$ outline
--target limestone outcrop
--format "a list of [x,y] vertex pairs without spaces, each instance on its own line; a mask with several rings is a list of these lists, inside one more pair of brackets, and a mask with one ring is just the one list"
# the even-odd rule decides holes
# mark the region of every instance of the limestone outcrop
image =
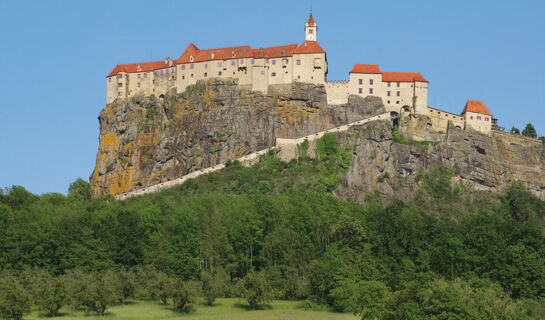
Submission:
[[268,94],[241,89],[234,80],[213,79],[208,81],[201,81],[187,89],[184,93],[163,98],[147,97],[137,97],[109,104],[99,114],[100,129],[99,144],[95,168],[90,177],[94,195],[117,194],[172,180],[196,170],[213,166],[273,146],[277,137],[299,137],[342,125],[385,112],[380,98],[368,98],[352,97],[346,105],[331,107],[327,106],[325,88],[319,85],[297,83],[275,87],[271,86]]
[[454,169],[454,179],[481,190],[499,191],[516,180],[521,180],[528,189],[542,199],[545,199],[545,144],[538,140],[501,132],[493,132],[489,135],[477,132],[458,129],[450,125],[447,133],[443,134],[424,129],[428,119],[409,116],[400,120],[400,130],[406,137],[416,142],[416,137],[430,142],[426,145],[395,143],[392,137],[392,123],[388,121],[378,121],[359,126],[352,126],[348,131],[336,133],[341,146],[351,145],[353,162],[341,188],[337,191],[337,196],[363,203],[366,193],[378,191],[382,198],[386,200],[396,199],[406,200],[412,197],[418,185],[417,178],[419,173],[423,173],[437,166],[444,166]]

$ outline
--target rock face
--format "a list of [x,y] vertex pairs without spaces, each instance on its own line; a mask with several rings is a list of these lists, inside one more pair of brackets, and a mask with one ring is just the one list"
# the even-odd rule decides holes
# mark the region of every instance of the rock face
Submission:
[[410,116],[400,120],[400,131],[411,139],[411,133],[416,133],[419,139],[431,141],[427,146],[395,143],[392,138],[392,122],[382,121],[352,127],[346,132],[336,134],[341,146],[350,145],[353,152],[353,162],[341,188],[337,192],[337,196],[363,203],[365,194],[377,190],[383,199],[388,200],[394,199],[405,200],[413,196],[418,172],[424,172],[435,166],[446,166],[455,169],[454,179],[469,184],[476,189],[497,191],[507,186],[514,180],[521,180],[528,189],[542,199],[545,199],[545,147],[541,141],[501,132],[493,132],[490,136],[481,133],[457,129],[450,125],[446,134],[433,133],[422,128],[422,124],[427,124],[427,118],[417,118]]
[[117,194],[171,180],[199,169],[208,167],[273,146],[277,136],[298,137],[314,133],[384,112],[382,101],[378,98],[351,97],[348,103],[342,106],[327,107],[325,87],[309,84],[294,84],[288,87],[270,88],[268,95],[240,89],[235,81],[215,80],[201,81],[181,94],[160,99],[153,97],[136,97],[129,100],[111,103],[99,114],[100,130],[99,145],[95,168],[90,178],[94,195]]
[[[301,137],[380,114],[385,112],[380,98],[350,96],[347,105],[328,107],[324,87],[308,84],[296,84],[286,87],[270,87],[268,95],[239,89],[236,82],[221,80],[200,81],[182,94],[158,99],[151,97],[137,97],[130,100],[109,104],[100,114],[100,141],[95,168],[90,178],[94,195],[117,194],[175,179],[183,175],[274,146],[276,137]],[[413,195],[417,173],[439,166],[455,168],[455,179],[485,190],[497,190],[509,185],[512,180],[520,180],[540,198],[545,199],[545,148],[541,141],[495,131],[488,135],[449,127],[446,133],[434,133],[427,117],[404,116],[399,120],[399,131],[407,140],[395,144],[392,137],[392,121],[381,121],[350,127],[349,131],[336,133],[341,145],[350,145],[353,152],[353,164],[336,196],[362,202],[366,193],[378,190],[384,199],[408,199]],[[407,141],[429,141],[428,145],[407,144]]]

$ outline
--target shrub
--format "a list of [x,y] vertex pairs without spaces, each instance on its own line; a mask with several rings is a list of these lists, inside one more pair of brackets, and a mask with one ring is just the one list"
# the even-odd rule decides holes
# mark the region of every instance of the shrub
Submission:
[[257,309],[263,304],[271,302],[273,298],[273,294],[272,289],[266,280],[263,274],[252,271],[245,276],[238,284],[239,293],[248,303],[252,309]]
[[18,320],[23,318],[23,314],[30,311],[31,303],[31,299],[30,295],[17,278],[11,275],[4,275],[0,280],[0,317],[7,319],[11,319]]

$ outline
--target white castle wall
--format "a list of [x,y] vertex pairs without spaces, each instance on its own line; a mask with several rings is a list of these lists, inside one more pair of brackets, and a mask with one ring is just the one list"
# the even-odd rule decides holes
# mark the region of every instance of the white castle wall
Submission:
[[325,86],[327,97],[327,103],[330,105],[339,105],[348,103],[349,87],[349,81],[345,80],[341,80],[339,81],[330,81],[326,82]]

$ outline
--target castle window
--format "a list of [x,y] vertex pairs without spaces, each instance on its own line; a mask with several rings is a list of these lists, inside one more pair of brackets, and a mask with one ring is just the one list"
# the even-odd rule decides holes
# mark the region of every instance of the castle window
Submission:
[[218,62],[218,67],[222,67],[222,62]]
[[169,74],[169,70],[167,68],[166,73],[167,74]]
[[218,75],[221,76],[222,74],[221,70],[220,72],[219,70]]
[[207,77],[207,73],[205,71],[204,76],[205,77]]
[[185,79],[185,75],[182,75],[182,79]]
[[162,71],[161,69],[160,74],[163,75],[164,73],[163,69]]
[[389,81],[387,84],[388,87],[391,87],[391,83]]
[[234,66],[235,66],[235,61],[231,61],[231,65]]
[[232,54],[233,59],[236,55],[234,51],[233,50]]
[[387,104],[390,104],[392,102],[389,100],[388,99]]
[[244,64],[244,60],[242,58],[240,61],[240,64]]
[[369,94],[373,94],[373,88],[370,88],[369,90]]
[[477,116],[477,120],[481,120],[481,116]]
[[140,87],[142,85],[139,83],[137,83],[137,87]]
[[254,59],[251,59],[251,64],[253,65],[255,63]]
[[139,74],[137,74],[137,78],[140,78],[141,75]]
[[191,64],[190,67],[190,69],[194,69],[194,64]]
[[122,78],[122,75],[120,74],[119,73],[118,78]]
[[204,64],[206,65],[204,66],[206,70],[208,68],[208,64]]
[[373,79],[370,79],[369,82],[370,85],[373,85]]
[[276,60],[274,58],[272,61],[273,66],[274,65],[276,64]]
[[273,71],[271,74],[272,77],[275,77],[276,75],[275,71],[274,73]]
[[396,104],[399,104],[400,102],[401,101],[396,101]]
[[359,94],[362,94],[363,93],[363,89],[361,88],[359,88],[358,91]]
[[175,71],[175,68],[172,68],[172,73],[176,72]]
[[192,77],[190,78],[193,78],[193,74],[189,75]]
[[111,83],[111,78],[107,79],[109,80],[109,83]]
[[268,64],[269,63],[269,59],[267,59],[264,61]]
[[363,84],[363,80],[361,79],[359,79],[359,85],[362,85]]
[[489,121],[489,118],[487,117],[485,117],[485,121]]
[[156,75],[158,75],[158,72],[156,71],[153,73]]
[[287,65],[288,63],[288,59],[283,59],[282,62],[283,65]]
[[144,78],[147,78],[147,73],[145,73],[144,76]]
[[387,96],[391,96],[391,91],[387,91]]
[[265,75],[265,71],[261,71],[261,75]]
[[124,85],[122,83],[118,83],[118,87],[122,87]]
[[473,118],[473,116],[470,116],[471,121]]
[[181,68],[183,70],[185,70],[185,65],[182,65]]
[[297,65],[301,65],[301,60],[299,59],[297,59],[296,62]]
[[400,87],[400,82],[397,82],[397,87]]
[[397,91],[397,95],[399,98],[400,94],[400,91]]

